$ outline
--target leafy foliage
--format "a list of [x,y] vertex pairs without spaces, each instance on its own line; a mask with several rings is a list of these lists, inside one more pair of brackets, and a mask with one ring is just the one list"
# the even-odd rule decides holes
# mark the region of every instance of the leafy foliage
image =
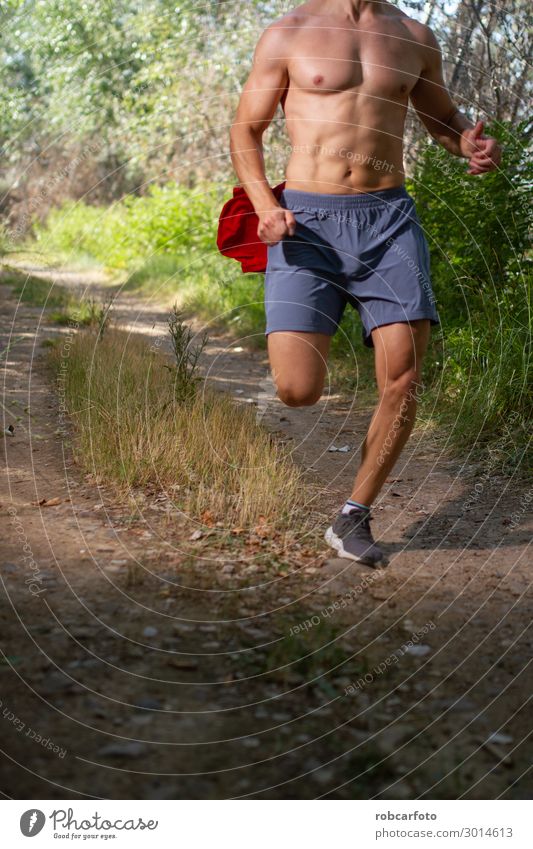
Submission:
[[195,191],[173,184],[162,186],[152,186],[145,196],[129,196],[106,209],[72,202],[51,211],[45,226],[35,225],[35,235],[44,249],[65,252],[75,251],[93,256],[114,267],[130,267],[155,254],[171,253],[186,258],[187,263],[194,263],[205,251],[214,251],[213,232],[216,212],[215,199],[218,194],[207,186],[204,191]]
[[533,406],[531,396],[532,376],[531,317],[533,308],[531,291],[532,261],[528,248],[532,216],[531,195],[533,167],[528,157],[527,128],[522,124],[514,128],[502,125],[489,128],[491,133],[500,138],[504,149],[504,162],[500,170],[479,178],[466,175],[464,162],[453,159],[434,146],[428,147],[413,181],[412,189],[432,253],[432,276],[443,325],[443,338],[433,343],[444,347],[444,356],[439,358],[440,375],[433,356],[433,380],[443,380],[444,396],[454,402],[447,411],[455,417],[460,413],[460,422],[455,425],[460,435],[472,441],[499,438],[510,416],[523,432],[516,442],[516,453],[520,454],[527,438],[527,428]]
[[428,145],[415,174],[411,187],[431,250],[434,284],[439,303],[455,313],[459,322],[463,322],[463,309],[475,310],[478,305],[484,304],[489,291],[496,303],[503,294],[509,294],[521,285],[518,271],[524,268],[532,218],[529,190],[533,179],[533,166],[528,157],[527,129],[525,123],[514,127],[502,125],[490,127],[487,132],[500,139],[504,150],[503,167],[481,178],[467,175],[465,162],[450,156],[444,149],[434,145]]

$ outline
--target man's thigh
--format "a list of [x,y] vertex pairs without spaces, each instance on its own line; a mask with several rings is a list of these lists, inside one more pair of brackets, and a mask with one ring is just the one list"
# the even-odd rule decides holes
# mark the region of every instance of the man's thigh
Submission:
[[375,351],[375,359],[376,377],[379,389],[382,390],[388,382],[397,379],[407,372],[412,371],[416,380],[420,381],[422,361],[426,352],[430,336],[430,322],[427,318],[410,322],[400,322],[378,327],[372,331],[372,339]]
[[310,387],[322,388],[327,370],[327,362],[331,339],[329,334],[298,331],[277,331],[269,333],[267,338],[269,358],[274,379],[278,385],[295,384],[301,387]]

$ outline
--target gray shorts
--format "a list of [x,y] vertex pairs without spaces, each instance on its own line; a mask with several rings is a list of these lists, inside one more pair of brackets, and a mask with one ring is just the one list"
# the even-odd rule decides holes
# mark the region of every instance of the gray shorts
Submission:
[[371,332],[378,326],[427,318],[435,325],[439,320],[430,280],[428,246],[418,218],[412,196],[402,187],[357,195],[334,195],[285,190],[281,196],[281,205],[294,212],[297,224],[296,234],[269,248],[265,282],[266,334],[276,331],[305,331],[335,334],[348,302],[358,310],[363,326],[363,338],[366,345],[372,346]]

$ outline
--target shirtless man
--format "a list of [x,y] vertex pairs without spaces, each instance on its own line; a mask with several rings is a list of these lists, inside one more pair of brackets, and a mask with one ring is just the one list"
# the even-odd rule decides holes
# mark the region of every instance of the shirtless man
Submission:
[[[269,246],[265,290],[269,358],[279,398],[290,406],[312,405],[321,397],[326,373],[329,345],[347,302],[359,310],[366,345],[374,348],[379,401],[363,445],[361,463],[350,496],[325,538],[341,555],[376,567],[384,557],[369,531],[370,508],[413,429],[422,360],[428,344],[430,325],[439,322],[429,279],[429,252],[412,200],[404,186],[403,155],[404,124],[409,98],[430,135],[452,154],[469,160],[469,174],[482,174],[499,166],[501,152],[496,141],[483,135],[483,123],[472,124],[454,105],[443,79],[441,52],[432,31],[383,0],[311,0],[268,27],[257,45],[252,72],[244,88],[231,134],[232,162],[259,218],[258,237]],[[281,102],[292,150],[286,173],[286,188],[278,203],[269,186],[263,169],[262,138]]]

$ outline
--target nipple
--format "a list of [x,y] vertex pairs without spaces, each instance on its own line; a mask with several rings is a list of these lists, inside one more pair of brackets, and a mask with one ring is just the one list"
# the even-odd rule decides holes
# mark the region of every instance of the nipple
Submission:
[[407,86],[406,84],[402,84],[400,88],[400,90],[403,94],[404,93],[407,91]]
[[316,85],[320,85],[323,81],[324,80],[323,76],[319,75],[315,75],[317,76],[313,77],[313,83]]

